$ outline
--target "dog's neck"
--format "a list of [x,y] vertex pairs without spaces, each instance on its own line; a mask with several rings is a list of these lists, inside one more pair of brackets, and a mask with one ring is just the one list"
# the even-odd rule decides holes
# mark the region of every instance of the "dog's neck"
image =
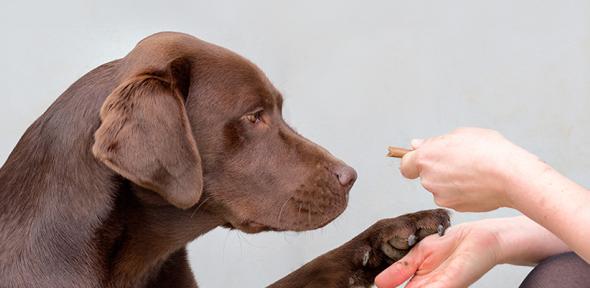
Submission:
[[[105,78],[109,73],[108,65],[104,65],[97,73],[89,74],[74,84],[37,120],[26,131],[0,171],[0,211],[2,230],[11,232],[1,234],[10,239],[0,239],[0,265],[4,261],[10,263],[18,258],[25,262],[29,259],[36,263],[44,263],[45,267],[38,267],[38,273],[55,268],[48,263],[76,263],[81,266],[97,266],[97,260],[81,256],[87,253],[97,253],[97,248],[92,245],[94,231],[109,214],[113,199],[111,193],[113,189],[112,177],[113,173],[94,159],[90,153],[93,135],[99,124],[98,113],[102,101],[106,97],[107,89],[114,84],[107,81],[99,82],[105,89],[88,89],[84,83],[92,83],[93,78]],[[98,276],[87,275],[91,281]]]
[[[12,232],[0,234],[8,239],[0,239],[0,266],[11,267],[17,258],[35,260],[23,265],[43,263],[42,267],[31,267],[40,274],[47,269],[60,269],[48,263],[78,263],[78,271],[106,271],[106,275],[94,275],[89,272],[85,278],[88,282],[139,283],[162,264],[170,254],[182,248],[190,241],[223,223],[198,202],[192,209],[181,210],[168,205],[147,205],[136,196],[154,192],[143,190],[132,185],[122,185],[119,176],[95,159],[91,153],[94,134],[100,124],[98,113],[104,100],[115,84],[111,63],[102,66],[89,73],[71,86],[24,134],[0,171],[0,211],[2,230]],[[55,286],[61,286],[59,280],[55,280]]]
[[117,239],[110,239],[113,244],[110,249],[111,253],[110,261],[111,265],[110,269],[111,287],[127,287],[131,283],[140,287],[148,278],[158,274],[159,269],[171,254],[185,247],[187,243],[221,225],[223,221],[208,209],[206,201],[199,203],[192,208],[186,210],[182,210],[167,204],[159,203],[145,198],[159,197],[155,193],[133,185],[123,185],[121,192],[128,196],[118,197],[114,212],[105,224],[108,231],[121,230]]

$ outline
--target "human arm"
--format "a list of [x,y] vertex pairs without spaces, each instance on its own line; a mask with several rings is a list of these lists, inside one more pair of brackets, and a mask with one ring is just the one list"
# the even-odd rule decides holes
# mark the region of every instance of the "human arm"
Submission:
[[590,191],[565,177],[534,155],[513,144],[495,131],[475,128],[465,128],[456,130],[450,134],[421,141],[413,141],[414,150],[403,157],[401,171],[404,176],[412,179],[420,177],[423,186],[433,194],[435,202],[439,205],[461,211],[479,212],[492,210],[501,207],[510,207],[516,209],[550,231],[565,242],[571,249],[588,262],[590,261],[590,246],[587,241],[590,237]]

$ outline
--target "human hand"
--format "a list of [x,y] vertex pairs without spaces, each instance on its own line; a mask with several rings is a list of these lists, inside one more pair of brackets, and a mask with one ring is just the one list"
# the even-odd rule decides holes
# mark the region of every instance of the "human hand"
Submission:
[[425,189],[433,193],[435,203],[440,206],[451,208],[458,211],[480,212],[493,210],[502,207],[511,207],[510,192],[510,186],[513,178],[518,176],[523,171],[529,171],[533,166],[538,167],[543,163],[535,156],[513,144],[496,131],[478,128],[460,128],[449,134],[424,140],[412,140],[412,146],[413,150],[404,156],[401,163],[401,174],[410,179],[421,178],[421,182]]
[[375,284],[380,288],[386,288],[397,287],[411,278],[406,287],[411,288],[423,287],[436,288],[468,287],[498,263],[501,246],[495,231],[502,228],[497,226],[494,221],[483,220],[464,224],[449,228],[444,236],[433,235],[429,236],[416,245],[405,257],[393,264],[376,277]]

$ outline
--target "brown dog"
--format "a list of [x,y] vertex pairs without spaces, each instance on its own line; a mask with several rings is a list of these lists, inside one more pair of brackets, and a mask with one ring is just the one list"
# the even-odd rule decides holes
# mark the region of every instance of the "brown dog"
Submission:
[[[324,226],[340,214],[347,205],[348,192],[356,178],[356,172],[322,148],[294,132],[281,118],[282,97],[256,66],[230,51],[181,33],[159,33],[144,39],[125,57],[98,67],[73,84],[26,132],[0,171],[0,287],[197,287],[186,258],[185,244],[220,225],[250,233],[264,231],[304,231]],[[344,287],[370,284],[378,271],[402,256],[416,240],[445,229],[449,224],[448,214],[442,210],[432,210],[380,221],[346,244],[318,258],[273,285],[277,287]]]

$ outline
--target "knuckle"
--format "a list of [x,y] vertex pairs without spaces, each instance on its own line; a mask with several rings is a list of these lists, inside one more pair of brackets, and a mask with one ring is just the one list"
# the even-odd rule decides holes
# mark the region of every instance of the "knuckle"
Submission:
[[406,165],[402,165],[400,169],[401,174],[406,178],[411,178],[410,168]]
[[450,207],[448,201],[439,197],[434,196],[434,201],[437,206],[444,207]]
[[468,128],[464,127],[459,127],[455,129],[450,133],[453,134],[457,134],[462,132],[466,130]]
[[422,165],[423,165],[424,157],[424,153],[421,152],[423,151],[415,151],[413,156],[415,164],[418,167]]
[[421,185],[427,190],[431,192],[433,191],[435,187],[434,183],[427,178],[422,178],[421,181]]
[[456,129],[451,133],[454,134],[459,134],[468,133],[472,132],[478,128],[468,127],[463,126],[465,127],[460,127]]
[[470,209],[467,209],[470,207],[466,205],[456,205],[452,208],[458,212],[469,212]]
[[490,130],[488,130],[491,135],[496,137],[500,137],[502,138],[504,137],[499,131],[488,129]]
[[425,153],[416,153],[414,157],[414,164],[418,172],[419,171],[423,171],[426,167],[427,161],[427,157]]
[[[419,176],[421,170],[419,165],[416,161],[416,153],[408,158],[403,158],[400,167],[400,171],[404,177],[413,179]],[[415,153],[417,152],[413,152],[411,153]]]

